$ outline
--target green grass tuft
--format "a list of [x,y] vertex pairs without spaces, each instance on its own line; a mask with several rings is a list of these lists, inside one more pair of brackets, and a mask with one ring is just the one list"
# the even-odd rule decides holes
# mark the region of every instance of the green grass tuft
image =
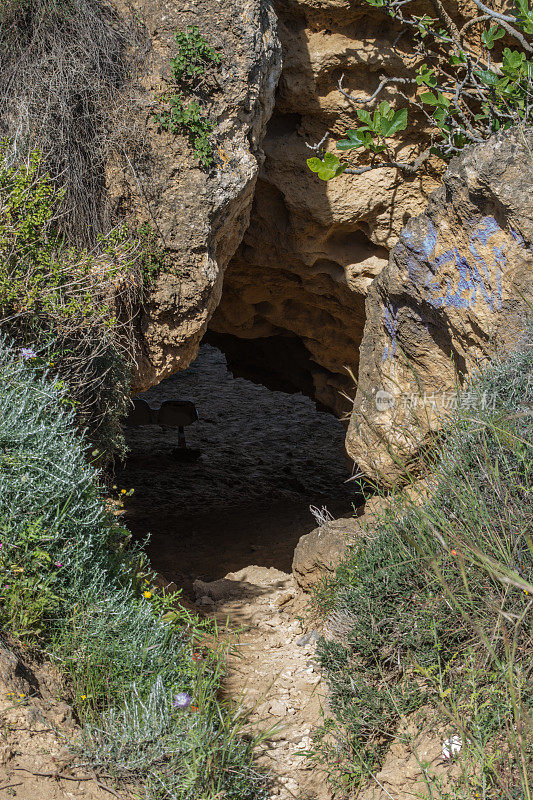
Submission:
[[427,458],[428,493],[423,503],[416,503],[399,493],[364,538],[349,549],[333,580],[317,589],[315,601],[327,621],[331,635],[319,643],[319,655],[330,684],[329,704],[333,715],[317,735],[315,758],[325,761],[335,784],[354,790],[378,770],[393,739],[409,740],[404,722],[432,709],[436,725],[463,735],[462,774],[451,789],[445,789],[427,772],[425,797],[482,798],[493,800],[531,796],[527,777],[532,737],[531,708],[533,541],[532,449],[533,439],[533,345],[526,341],[512,354],[480,373],[466,391],[477,401],[459,411]]

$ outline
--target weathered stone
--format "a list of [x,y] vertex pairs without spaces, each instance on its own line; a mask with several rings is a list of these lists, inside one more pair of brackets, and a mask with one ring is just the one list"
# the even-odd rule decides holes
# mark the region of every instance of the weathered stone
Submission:
[[393,484],[413,461],[422,442],[441,425],[454,402],[457,386],[499,350],[513,345],[521,335],[528,310],[525,299],[531,292],[533,221],[533,133],[514,130],[497,135],[485,143],[469,148],[449,166],[442,186],[432,195],[426,212],[408,222],[387,266],[373,284],[366,304],[367,320],[361,348],[358,388],[347,439],[348,452],[366,473],[378,477],[387,484]]
[[[307,370],[311,386],[300,382],[304,390],[339,415],[350,411],[351,403],[341,392],[353,397],[353,380],[346,368],[357,376],[359,349],[365,321],[364,300],[373,279],[382,270],[407,218],[422,212],[429,194],[437,184],[435,170],[408,180],[392,167],[357,176],[344,174],[327,185],[307,169],[306,159],[314,154],[307,145],[319,142],[329,129],[333,134],[326,147],[334,151],[334,141],[353,125],[356,106],[339,92],[338,79],[343,72],[346,90],[367,98],[378,86],[380,74],[403,77],[408,74],[407,58],[412,54],[409,46],[394,47],[390,23],[377,9],[349,0],[280,0],[276,5],[283,51],[283,66],[274,111],[263,145],[266,156],[256,189],[250,227],[227,270],[221,302],[209,326],[215,331],[244,340],[264,341],[274,351],[276,338],[285,344],[292,337],[302,343],[306,357],[290,347],[295,375]],[[425,148],[428,134],[426,122],[412,109],[410,115],[411,125],[393,147],[396,160],[409,160]],[[285,365],[277,350],[267,361],[258,346],[255,360],[263,359],[264,379],[268,386],[268,372],[276,376]],[[254,378],[246,345],[232,359],[244,377]],[[379,98],[406,105],[393,84]],[[359,150],[354,165],[368,163],[368,156]]]
[[[108,181],[110,194],[119,214],[133,212],[140,222],[147,222],[161,234],[169,262],[167,270],[158,276],[148,295],[138,318],[138,362],[133,391],[145,389],[192,362],[208,322],[219,301],[225,267],[238,246],[247,227],[259,165],[264,156],[261,147],[267,121],[271,115],[281,63],[275,16],[268,0],[197,0],[178,4],[164,0],[133,0],[130,7],[145,25],[150,38],[150,49],[140,68],[140,73],[128,121],[130,130],[125,140],[126,159],[109,167]],[[214,71],[209,117],[216,119],[216,163],[210,170],[200,168],[186,137],[159,130],[152,113],[161,110],[156,98],[162,92],[170,75],[170,59],[177,53],[174,32],[196,24],[207,41],[221,53],[221,66]]]
[[301,537],[295,549],[292,567],[293,575],[301,588],[308,590],[320,580],[327,573],[333,573],[341,559],[348,542],[352,541],[358,526],[355,518],[341,518],[327,523]]

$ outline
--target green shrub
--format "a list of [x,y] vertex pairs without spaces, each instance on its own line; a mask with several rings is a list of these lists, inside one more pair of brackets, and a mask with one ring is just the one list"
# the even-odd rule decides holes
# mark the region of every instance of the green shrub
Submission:
[[68,388],[68,396],[77,413],[78,425],[89,428],[92,440],[103,453],[111,454],[124,448],[120,420],[126,407],[129,384],[129,370],[133,355],[133,318],[142,293],[141,270],[153,267],[146,240],[124,226],[99,239],[97,246],[89,251],[70,247],[56,229],[63,193],[57,189],[43,166],[40,152],[34,149],[25,161],[10,163],[8,141],[0,142],[0,325],[15,343],[33,353],[36,363],[43,368],[52,368]]
[[[189,26],[186,31],[176,31],[175,38],[178,45],[178,53],[170,62],[172,73],[172,82],[180,87],[178,92],[167,91],[159,98],[169,104],[169,108],[153,116],[160,127],[173,133],[185,133],[200,164],[204,167],[208,167],[214,162],[211,136],[217,124],[207,116],[205,105],[207,94],[205,80],[207,71],[220,62],[220,55],[209,45],[196,26]],[[186,96],[196,95],[198,99],[190,99],[187,103]]]
[[[237,800],[256,800],[265,796],[264,781],[253,769],[252,756],[255,740],[241,736],[245,720],[232,707],[217,701],[226,653],[220,646],[204,647],[206,636],[217,632],[178,606],[179,596],[165,596],[152,586],[150,570],[141,548],[129,544],[129,535],[103,501],[96,471],[87,461],[87,448],[76,432],[64,385],[42,373],[32,359],[0,342],[0,624],[4,630],[44,649],[59,663],[69,681],[82,726],[79,742],[72,744],[79,764],[105,771],[119,783],[135,786],[147,800],[230,798]],[[172,698],[182,692],[192,699],[189,707],[175,708]]]
[[[354,787],[378,767],[392,739],[407,739],[401,721],[418,710],[434,707],[437,718],[467,741],[463,775],[452,797],[470,798],[474,788],[482,787],[484,798],[511,798],[527,784],[525,742],[531,741],[531,667],[533,651],[530,622],[533,569],[533,500],[531,492],[533,473],[532,375],[533,347],[529,341],[504,360],[484,370],[466,390],[470,400],[444,432],[436,450],[426,456],[430,480],[427,499],[420,505],[399,494],[366,536],[350,548],[332,583],[318,588],[316,599],[333,635],[320,641],[319,654],[330,683],[330,706],[334,716],[319,735],[319,750],[340,783]],[[427,797],[436,796],[429,775]],[[492,398],[484,409],[483,398]]]
[[[405,59],[411,68],[410,76],[379,75],[377,89],[368,97],[351,95],[343,86],[344,74],[338,81],[339,91],[356,106],[356,123],[335,146],[344,154],[343,160],[333,153],[321,150],[328,133],[315,148],[318,155],[307,160],[308,167],[323,180],[328,181],[343,173],[358,175],[374,169],[395,167],[406,175],[414,175],[432,153],[447,161],[467,145],[484,141],[493,133],[517,125],[530,125],[533,120],[531,100],[533,85],[533,46],[530,41],[533,31],[533,13],[527,0],[516,0],[504,13],[476,0],[476,15],[463,15],[461,21],[452,18],[441,0],[431,0],[433,15],[421,14],[416,0],[366,0],[367,4],[394,22],[389,28],[394,41],[391,46],[396,53],[400,38],[412,48]],[[409,112],[419,114],[432,130],[430,147],[410,163],[395,161],[393,136],[407,128]],[[370,164],[354,169],[346,155],[365,150],[371,155]],[[382,95],[391,89],[409,105],[395,109]]]

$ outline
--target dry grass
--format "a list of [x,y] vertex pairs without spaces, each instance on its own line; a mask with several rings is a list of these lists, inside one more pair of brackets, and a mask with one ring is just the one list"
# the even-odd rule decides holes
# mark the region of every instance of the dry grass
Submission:
[[116,121],[128,111],[127,90],[136,65],[147,43],[140,25],[132,18],[124,19],[104,0],[5,0],[0,7],[0,135],[11,139],[11,159],[17,161],[35,146],[39,147],[50,174],[56,176],[65,190],[60,223],[71,242],[79,245],[94,244],[96,235],[109,229],[105,196],[105,167],[110,151],[117,143]]

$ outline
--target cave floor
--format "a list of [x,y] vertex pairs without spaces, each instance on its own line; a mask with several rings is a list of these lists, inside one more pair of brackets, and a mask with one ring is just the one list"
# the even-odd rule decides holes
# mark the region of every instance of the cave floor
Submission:
[[125,501],[125,523],[140,540],[150,534],[149,554],[154,568],[190,595],[194,579],[211,581],[252,564],[290,572],[294,549],[300,537],[318,526],[308,507],[326,505],[334,517],[350,515],[355,497],[344,455],[344,428],[332,415],[317,411],[312,401],[304,395],[275,392],[229,374],[223,353],[205,344],[192,367],[141,395],[155,406],[165,400],[193,400],[198,410],[200,420],[186,429],[187,446],[200,452],[200,459],[186,464],[171,455],[178,442],[178,431],[153,425],[126,429],[130,454],[124,467],[114,475],[118,488],[135,491]]

